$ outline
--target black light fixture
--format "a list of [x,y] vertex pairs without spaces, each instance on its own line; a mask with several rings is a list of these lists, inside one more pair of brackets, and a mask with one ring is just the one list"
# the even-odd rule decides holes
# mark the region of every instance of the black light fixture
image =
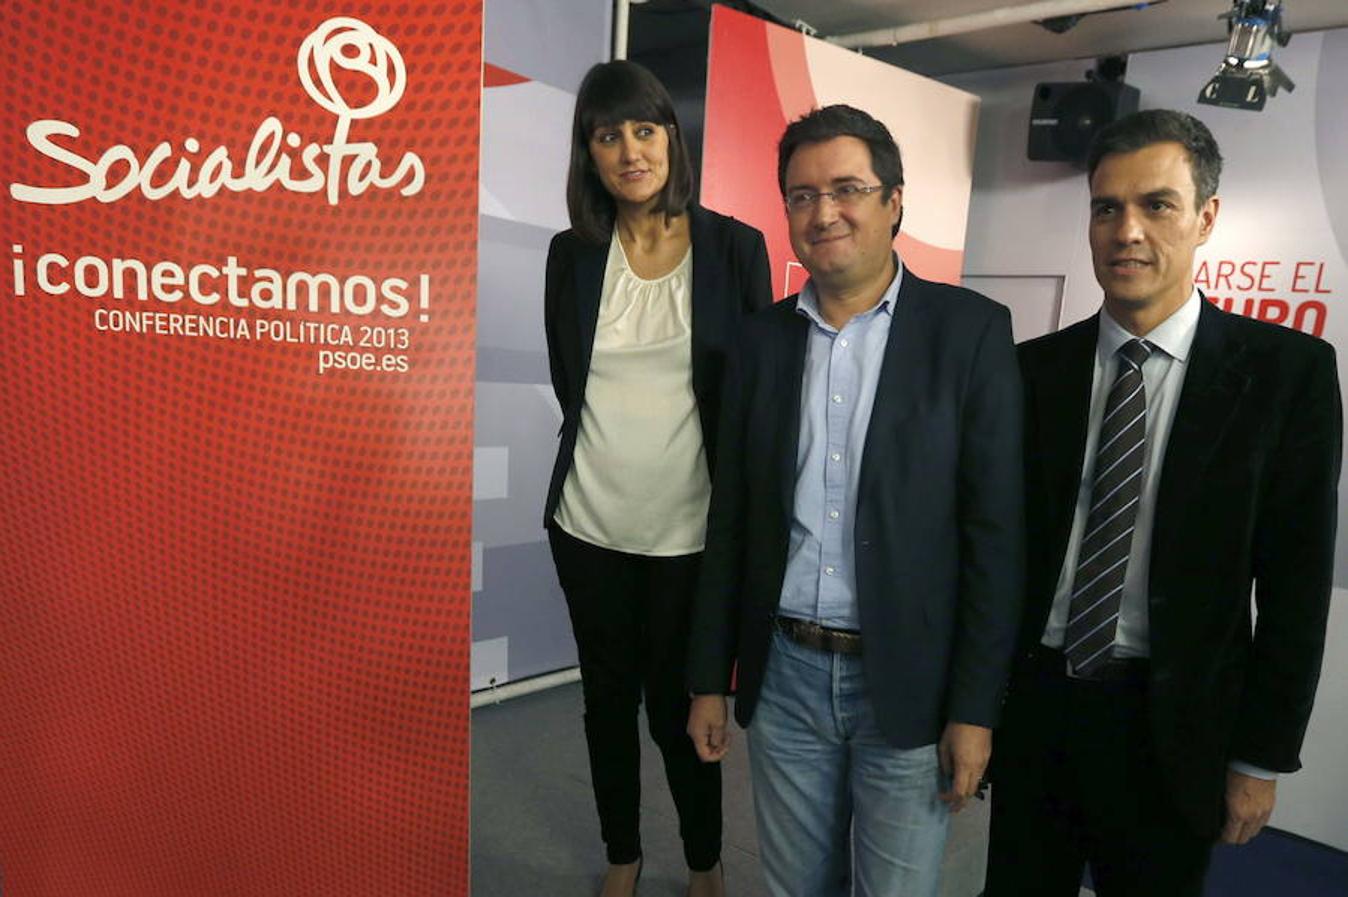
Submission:
[[1233,8],[1218,18],[1227,19],[1229,38],[1226,54],[1217,72],[1204,87],[1198,97],[1198,103],[1256,111],[1262,110],[1268,98],[1276,95],[1279,89],[1294,90],[1294,82],[1272,61],[1273,45],[1286,46],[1291,36],[1282,25],[1283,0],[1232,0]]

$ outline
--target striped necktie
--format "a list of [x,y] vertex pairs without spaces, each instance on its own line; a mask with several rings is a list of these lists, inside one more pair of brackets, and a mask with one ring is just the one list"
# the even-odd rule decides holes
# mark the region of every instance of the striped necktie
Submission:
[[1108,396],[1100,429],[1090,507],[1074,579],[1065,638],[1064,651],[1076,675],[1089,677],[1092,671],[1110,659],[1116,631],[1123,587],[1142,487],[1145,456],[1146,399],[1141,367],[1153,349],[1147,342],[1134,338],[1118,349],[1118,371]]

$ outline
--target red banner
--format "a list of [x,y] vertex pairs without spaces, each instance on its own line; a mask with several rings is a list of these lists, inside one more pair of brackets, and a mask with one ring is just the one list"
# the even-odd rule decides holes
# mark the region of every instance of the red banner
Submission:
[[5,897],[138,897],[466,895],[471,474],[481,3],[294,5],[261,2],[96,5],[10,0],[0,13],[8,54],[0,128],[4,265],[0,265],[0,828],[0,879]]

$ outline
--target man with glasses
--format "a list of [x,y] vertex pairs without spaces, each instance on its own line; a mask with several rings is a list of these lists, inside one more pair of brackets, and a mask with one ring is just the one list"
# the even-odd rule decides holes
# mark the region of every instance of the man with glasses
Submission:
[[902,215],[903,176],[899,151],[885,126],[858,109],[840,105],[814,111],[788,127],[779,145],[779,176],[793,248],[811,277],[801,293],[748,320],[726,378],[718,466],[690,646],[691,735],[703,760],[718,761],[726,751],[726,695],[738,659],[737,720],[748,729],[762,865],[774,896],[936,895],[948,817],[974,793],[987,761],[1018,622],[1022,573],[1021,392],[1007,309],[964,289],[924,281],[902,265],[892,246]]

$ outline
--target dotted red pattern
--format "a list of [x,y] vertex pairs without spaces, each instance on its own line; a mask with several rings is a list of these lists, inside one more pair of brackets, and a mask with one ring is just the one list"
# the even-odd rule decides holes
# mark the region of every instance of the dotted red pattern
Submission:
[[[467,894],[471,479],[481,2],[273,2],[269,0],[151,3],[9,0],[0,6],[5,101],[0,111],[0,625],[0,879],[5,897],[344,897]],[[295,58],[303,38],[333,15],[358,17],[394,43],[406,64],[407,92],[386,115],[352,123],[350,139],[375,141],[390,165],[411,149],[425,162],[426,186],[412,198],[376,189],[329,206],[323,194],[269,192],[46,206],[13,201],[8,184],[72,184],[71,170],[35,153],[23,135],[30,121],[52,117],[78,125],[81,137],[61,142],[91,155],[122,142],[143,158],[159,141],[196,137],[206,149],[226,144],[240,160],[261,120],[273,114],[308,142],[327,142],[335,120],[300,87]],[[233,254],[243,266],[382,277],[431,275],[429,320],[379,321],[409,328],[408,373],[316,372],[314,345],[98,332],[94,310],[116,308],[363,323],[348,317],[44,294],[28,276],[26,295],[15,295],[15,244],[29,266],[41,253],[219,264]]]

